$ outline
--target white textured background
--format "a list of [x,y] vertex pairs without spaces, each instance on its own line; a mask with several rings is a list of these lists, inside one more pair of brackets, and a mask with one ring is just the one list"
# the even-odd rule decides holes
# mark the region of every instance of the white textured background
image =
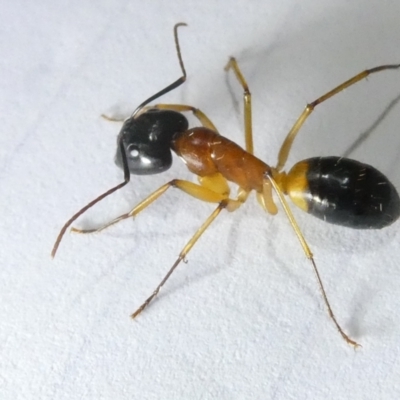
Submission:
[[[172,190],[133,222],[127,221],[102,234],[89,237],[66,235],[54,262],[49,253],[60,227],[75,211],[102,192],[121,181],[122,173],[113,162],[118,125],[99,119],[101,112],[127,112],[180,75],[171,34],[174,23],[185,20],[190,26],[180,30],[181,47],[188,72],[188,83],[161,100],[191,104],[206,112],[223,134],[243,144],[240,88],[232,78],[233,99],[223,69],[229,55],[236,55],[253,92],[256,154],[273,165],[281,141],[305,105],[359,71],[379,64],[400,62],[400,1],[204,1],[52,1],[0,0],[0,247],[0,396],[1,400],[44,399],[396,399],[400,392],[400,269],[399,222],[382,231],[362,232],[330,226],[294,210],[315,255],[333,308],[344,328],[364,346],[356,352],[342,341],[327,315],[313,274],[282,211],[274,218],[264,214],[252,197],[236,214],[223,213],[189,255],[189,263],[178,268],[157,300],[133,323],[129,317],[155,287],[171,265],[180,249],[213,208]],[[400,188],[400,103],[400,70],[373,76],[321,106],[310,118],[295,144],[289,163],[314,155],[343,155],[364,132],[373,128],[368,138],[351,156],[377,166]],[[171,177],[192,178],[178,159],[166,174],[150,177],[134,177],[127,187],[96,206],[76,223],[80,226],[95,226],[120,214]]]

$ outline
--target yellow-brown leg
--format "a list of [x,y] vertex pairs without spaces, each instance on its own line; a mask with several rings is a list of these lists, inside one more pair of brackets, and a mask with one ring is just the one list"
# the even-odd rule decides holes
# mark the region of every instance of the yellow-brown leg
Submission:
[[317,105],[325,101],[347,88],[365,78],[371,74],[385,70],[394,69],[399,69],[400,64],[394,64],[390,65],[385,65],[366,70],[356,75],[327,93],[316,100],[308,104],[287,135],[282,145],[278,155],[278,162],[276,167],[277,171],[281,171],[283,169],[286,162],[294,140],[298,132],[308,117]]
[[337,321],[335,316],[333,312],[328,299],[318,270],[312,253],[297,223],[288,204],[285,199],[284,195],[276,182],[270,174],[266,174],[266,177],[269,181],[274,189],[283,208],[287,216],[292,227],[296,234],[306,256],[312,264],[325,303],[327,307],[328,311],[330,317],[333,321],[340,334],[346,342],[356,348],[360,346],[357,342],[351,339],[343,330]]
[[149,304],[159,292],[162,287],[182,260],[184,260],[186,256],[198,240],[210,225],[214,221],[221,211],[221,210],[226,208],[229,211],[235,211],[239,206],[245,202],[249,194],[249,192],[239,187],[237,198],[235,199],[226,198],[220,202],[218,206],[191,238],[182,250],[179,255],[175,262],[162,280],[147,300],[132,314],[132,318],[134,318],[140,314]]
[[218,203],[224,200],[228,199],[229,194],[222,194],[200,185],[184,180],[174,179],[159,188],[134,207],[132,210],[116,218],[110,222],[97,229],[92,229],[84,230],[75,228],[71,228],[71,232],[85,234],[99,232],[127,218],[134,217],[155,201],[171,187],[177,188],[197,199],[207,202]]
[[[194,116],[198,119],[203,126],[216,132],[219,133],[217,129],[210,119],[199,109],[188,105],[176,104],[155,104],[157,105],[147,106],[140,110],[135,116],[135,118],[142,114],[151,109],[170,110],[180,112],[192,112]],[[101,113],[101,117],[109,121],[114,122],[124,122],[127,118],[120,117],[122,118],[111,117]]]
[[128,118],[122,117],[118,117],[120,118],[115,117],[111,117],[106,115],[107,114],[101,114],[101,117],[107,120],[107,121],[114,122],[123,122]]
[[[202,185],[195,184],[191,182],[180,180],[174,180],[169,182],[162,186],[141,202],[128,213],[122,215],[105,225],[97,229],[87,230],[83,230],[72,228],[71,231],[78,233],[88,233],[99,232],[117,223],[124,219],[135,216],[147,207],[157,199],[171,187],[175,187],[200,200],[219,204],[218,206],[187,243],[180,253],[177,259],[166,275],[147,300],[131,315],[133,319],[144,310],[154,298],[168,279],[172,273],[193,247],[197,241],[219,214],[222,210],[226,208],[230,211],[236,210],[247,199],[249,192],[239,188],[237,199],[230,199],[223,182],[221,182],[221,177],[218,173],[216,176],[212,176],[207,179],[200,180]],[[209,189],[209,187],[215,188],[222,193]]]
[[186,256],[198,240],[223,209],[227,207],[229,200],[223,200],[213,212],[196,232],[183,248],[175,262],[162,280],[153,292],[147,299],[131,316],[132,318],[136,318],[149,304],[155,297],[177,267]]
[[201,185],[202,186],[207,188],[215,192],[219,193],[228,197],[230,193],[230,188],[228,183],[226,179],[223,175],[219,173],[215,173],[215,174],[207,176],[202,177],[198,176],[198,180]]
[[173,180],[162,186],[141,202],[128,213],[122,215],[105,225],[97,229],[83,230],[72,228],[71,231],[78,233],[88,233],[99,232],[127,218],[135,216],[142,211],[157,199],[171,187],[175,187],[196,198],[203,201],[215,203],[219,203],[217,207],[187,243],[180,253],[177,259],[166,275],[147,300],[131,315],[133,319],[144,310],[158,293],[172,273],[193,247],[197,241],[219,214],[225,208],[229,211],[233,211],[246,201],[249,192],[239,188],[237,199],[229,199],[229,188],[226,184],[226,180],[219,174],[217,174],[206,178],[200,179],[201,185],[182,180]]
[[180,112],[192,112],[194,115],[200,122],[203,126],[216,132],[219,133],[217,129],[210,119],[199,109],[188,105],[178,104],[156,104],[147,108],[170,110]]
[[245,142],[246,150],[253,155],[254,151],[253,145],[252,124],[252,117],[251,94],[248,85],[241,71],[235,58],[231,57],[229,61],[225,67],[225,71],[232,69],[235,75],[238,80],[244,91],[243,97],[244,105],[244,115],[245,137]]

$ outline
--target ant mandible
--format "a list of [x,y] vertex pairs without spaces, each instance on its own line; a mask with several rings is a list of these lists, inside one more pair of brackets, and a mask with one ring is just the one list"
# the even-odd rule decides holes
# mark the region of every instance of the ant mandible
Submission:
[[[217,204],[216,208],[187,243],[168,272],[147,300],[132,314],[132,318],[136,317],[149,305],[176,268],[223,209],[233,212],[246,201],[251,191],[255,190],[257,199],[263,209],[274,216],[278,210],[272,195],[274,191],[307,257],[311,263],[330,317],[344,340],[355,348],[360,345],[345,333],[337,321],[329,302],[312,253],[293,215],[284,195],[288,195],[297,207],[327,222],[357,229],[378,229],[390,225],[400,217],[400,199],[395,187],[384,175],[373,167],[354,160],[341,157],[319,157],[306,159],[295,164],[288,173],[283,170],[296,135],[316,106],[373,73],[391,69],[398,69],[400,64],[384,65],[363,71],[307,105],[287,135],[280,149],[276,167],[271,167],[253,154],[251,93],[235,58],[230,59],[224,70],[232,70],[244,91],[245,150],[220,134],[214,125],[204,113],[190,105],[172,104],[159,104],[148,107],[149,103],[182,85],[186,79],[186,73],[181,54],[177,30],[186,23],[179,23],[174,26],[175,46],[182,74],[180,78],[139,105],[133,113],[124,122],[117,140],[116,164],[124,170],[124,181],[96,198],[71,217],[65,224],[58,235],[51,254],[54,258],[66,229],[81,215],[98,202],[124,186],[130,181],[130,175],[149,175],[166,171],[172,164],[172,150],[181,158],[191,172],[197,176],[199,184],[184,180],[173,179],[156,190],[127,213],[120,216],[100,228],[87,230],[71,228],[71,232],[82,233],[99,232],[123,220],[137,215],[172,187],[177,188],[199,200]],[[188,121],[182,112],[192,112],[202,126],[189,129]],[[228,182],[232,182],[239,187],[236,198],[231,198]],[[119,120],[102,115],[113,122]]]

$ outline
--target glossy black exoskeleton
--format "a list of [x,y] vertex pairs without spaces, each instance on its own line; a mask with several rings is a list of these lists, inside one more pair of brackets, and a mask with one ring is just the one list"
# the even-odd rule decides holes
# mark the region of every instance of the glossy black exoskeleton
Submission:
[[[166,110],[150,109],[135,117],[130,117],[125,121],[117,139],[118,144],[122,143],[125,153],[130,174],[139,175],[147,175],[160,173],[170,168],[172,164],[172,156],[170,144],[174,135],[179,132],[185,132],[188,128],[188,122],[184,115],[176,111]],[[118,145],[115,160],[116,164],[124,170],[124,166],[120,145]]]
[[327,222],[357,229],[378,229],[388,226],[397,220],[400,215],[400,199],[396,189],[386,176],[372,166],[350,159],[338,157],[317,157],[304,160],[308,165],[308,170],[306,174],[306,179],[308,183],[308,189],[305,194],[309,213]]

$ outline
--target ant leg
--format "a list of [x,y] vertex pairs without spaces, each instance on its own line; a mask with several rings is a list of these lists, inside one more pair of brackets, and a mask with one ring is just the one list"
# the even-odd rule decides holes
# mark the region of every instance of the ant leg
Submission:
[[203,224],[196,232],[181,251],[177,259],[168,272],[150,296],[146,300],[131,316],[134,320],[149,304],[159,292],[163,285],[164,285],[176,268],[186,256],[198,240],[223,209],[227,207],[228,200],[223,200],[213,212],[206,220]]
[[127,119],[124,117],[111,117],[104,114],[101,114],[101,117],[108,121],[113,122],[123,122]]
[[[210,119],[199,109],[188,105],[176,104],[155,104],[157,105],[147,106],[142,108],[135,116],[136,117],[147,111],[151,109],[170,110],[180,112],[192,112],[194,116],[198,119],[203,126],[217,133],[219,133],[217,129]],[[127,118],[118,118],[110,117],[104,114],[101,114],[101,117],[109,121],[116,122],[124,122]]]
[[131,316],[132,318],[136,318],[149,304],[159,292],[162,287],[166,282],[179,264],[183,260],[185,260],[186,256],[198,240],[216,218],[222,210],[226,208],[228,211],[232,211],[236,210],[239,206],[245,202],[249,194],[249,192],[239,187],[238,195],[236,199],[227,198],[221,201],[218,206],[191,238],[182,250],[179,255],[175,262],[160,283],[156,288],[151,295]]
[[163,109],[175,111],[180,112],[192,112],[194,116],[198,119],[203,126],[217,133],[219,133],[217,129],[210,119],[200,110],[194,107],[188,105],[176,104],[155,104],[157,105],[147,107],[150,109]]
[[382,71],[392,69],[396,69],[400,68],[400,64],[393,64],[391,65],[384,65],[369,69],[366,70],[356,75],[314,101],[308,104],[287,135],[282,145],[278,155],[278,162],[276,168],[277,171],[282,170],[286,162],[295,137],[305,121],[317,105],[332,97],[347,88],[365,78],[371,74]]
[[306,256],[310,261],[312,265],[317,278],[318,283],[325,303],[327,307],[329,316],[333,321],[340,334],[345,341],[356,348],[360,346],[357,342],[351,339],[343,330],[337,321],[331,307],[318,270],[312,253],[297,223],[287,202],[286,201],[282,192],[276,181],[273,178],[270,173],[266,173],[265,176],[269,181],[274,189],[282,206],[297,237],[301,245]]
[[226,196],[227,197],[229,197],[230,192],[230,188],[228,183],[226,179],[223,175],[219,173],[215,173],[215,174],[202,177],[198,176],[198,180],[201,185],[202,186],[207,188],[213,191]]
[[127,213],[123,214],[115,219],[99,228],[95,229],[83,230],[75,228],[71,228],[71,232],[84,234],[100,232],[113,225],[127,218],[134,217],[155,201],[171,187],[177,188],[197,199],[207,202],[215,203],[219,203],[224,200],[228,199],[229,193],[225,194],[212,190],[209,188],[187,181],[174,179],[159,188],[147,197]]
[[225,67],[225,71],[232,69],[235,75],[238,80],[244,91],[243,97],[244,105],[244,115],[245,135],[246,151],[252,154],[254,153],[253,145],[252,124],[252,117],[251,94],[248,85],[243,75],[240,70],[236,58],[231,57],[229,61]]

